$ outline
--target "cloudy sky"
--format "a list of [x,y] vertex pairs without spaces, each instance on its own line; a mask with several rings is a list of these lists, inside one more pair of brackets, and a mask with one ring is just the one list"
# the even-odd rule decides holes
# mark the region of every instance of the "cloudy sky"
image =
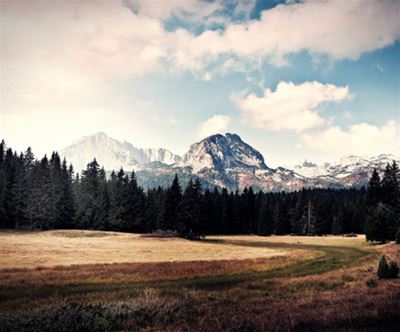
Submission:
[[385,152],[400,153],[400,1],[323,1],[231,0],[227,1],[175,0],[138,1],[134,0],[1,0],[1,135],[12,148],[23,150],[29,145],[39,154],[62,148],[81,136],[103,131],[115,138],[128,141],[140,147],[165,147],[177,153],[184,153],[192,142],[214,133],[234,132],[263,153],[269,166],[288,165],[307,159],[318,162],[334,160],[349,154],[373,155]]

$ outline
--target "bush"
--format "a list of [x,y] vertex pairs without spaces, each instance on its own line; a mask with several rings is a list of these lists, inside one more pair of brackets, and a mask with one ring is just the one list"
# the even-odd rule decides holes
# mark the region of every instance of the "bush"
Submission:
[[394,278],[393,279],[398,277],[400,269],[399,268],[398,264],[395,262],[391,262],[389,266],[389,270],[390,278]]
[[368,279],[366,282],[367,287],[372,288],[376,287],[378,285],[375,279]]
[[378,269],[378,277],[381,279],[390,279],[397,278],[397,277],[399,273],[399,268],[397,263],[392,261],[389,265],[388,263],[385,257],[386,256],[382,256],[379,262]]

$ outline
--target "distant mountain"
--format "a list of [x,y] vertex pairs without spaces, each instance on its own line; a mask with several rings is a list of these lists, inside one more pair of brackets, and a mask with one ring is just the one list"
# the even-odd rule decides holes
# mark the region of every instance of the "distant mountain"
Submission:
[[181,160],[181,157],[173,153],[166,149],[160,148],[145,148],[147,149],[138,148],[125,141],[121,142],[110,137],[102,132],[93,135],[83,137],[64,149],[60,151],[60,155],[65,158],[74,165],[74,168],[78,171],[85,169],[87,164],[95,158],[107,170],[116,170],[122,167],[126,170],[136,169],[142,165],[154,162],[158,162],[167,165],[175,163]]
[[[144,177],[160,183],[164,182],[166,177],[172,179],[173,175],[176,173],[184,177],[196,176],[200,178],[206,186],[212,187],[213,186],[226,187],[233,190],[240,189],[251,186],[257,190],[292,190],[299,189],[308,185],[305,177],[301,176],[290,170],[283,168],[272,169],[267,166],[261,153],[246,143],[236,134],[228,133],[224,135],[218,134],[210,136],[190,146],[189,151],[185,153],[181,161],[169,167],[165,167],[157,169],[142,169],[137,173],[139,181]],[[146,186],[148,182],[144,181],[141,183]]]
[[274,168],[268,167],[262,154],[244,141],[236,134],[229,133],[213,135],[191,145],[188,151],[181,157],[165,149],[140,149],[125,141],[121,142],[110,137],[103,133],[98,133],[91,136],[84,137],[60,152],[78,170],[86,169],[86,164],[95,158],[107,171],[116,170],[122,167],[127,171],[135,170],[139,184],[145,188],[170,185],[175,174],[179,176],[184,186],[192,177],[199,177],[205,187],[226,187],[231,190],[241,189],[252,186],[255,190],[274,191],[284,190],[288,191],[299,190],[303,188],[339,188],[366,185],[374,168],[382,173],[387,163],[400,158],[385,153],[369,159],[355,156],[346,157],[335,163],[326,163],[318,165],[309,161],[305,161],[291,169],[283,167]]
[[361,186],[367,184],[372,173],[375,168],[382,174],[387,164],[395,160],[399,161],[400,158],[391,154],[380,154],[380,155],[368,158],[356,156],[350,156],[342,158],[338,161],[333,163],[325,163],[319,166],[316,164],[306,161],[301,164],[295,166],[293,169],[297,173],[312,179],[334,183],[347,187],[350,186]]
[[227,169],[234,168],[267,169],[262,154],[241,140],[241,139],[238,135],[227,133],[225,136],[220,134],[213,135],[191,145],[189,151],[184,155],[182,161],[178,164],[181,166],[190,166],[195,174],[196,173],[204,169],[215,169],[219,171],[223,171]]

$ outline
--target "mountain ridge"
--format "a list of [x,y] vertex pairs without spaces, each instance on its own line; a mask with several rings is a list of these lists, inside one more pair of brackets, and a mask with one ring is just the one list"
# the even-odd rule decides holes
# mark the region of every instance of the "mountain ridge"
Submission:
[[175,163],[181,159],[181,157],[164,148],[139,148],[126,141],[119,141],[109,136],[103,132],[97,132],[95,134],[81,137],[80,139],[76,140],[70,145],[60,151],[60,155],[73,164],[76,170],[81,170],[86,168],[87,163],[96,158],[99,163],[107,170],[118,169],[122,167],[127,170],[137,169],[140,165],[153,162],[161,162],[168,165]]
[[369,158],[354,156],[347,156],[336,162],[326,163],[319,165],[306,160],[301,164],[296,165],[292,168],[284,167],[271,168],[265,162],[264,156],[257,150],[242,140],[240,136],[234,133],[214,134],[190,145],[189,149],[182,157],[164,148],[138,148],[126,141],[121,142],[110,137],[102,132],[83,137],[61,151],[60,154],[73,164],[76,170],[84,169],[86,164],[95,158],[107,170],[115,170],[122,167],[127,171],[135,170],[139,184],[146,188],[160,185],[164,186],[169,184],[176,173],[182,178],[184,183],[194,176],[198,176],[206,187],[226,187],[233,190],[251,186],[257,190],[270,191],[284,190],[289,191],[305,188],[339,188],[355,186],[362,186],[366,184],[374,168],[382,173],[387,162],[400,159],[390,154],[382,154]]

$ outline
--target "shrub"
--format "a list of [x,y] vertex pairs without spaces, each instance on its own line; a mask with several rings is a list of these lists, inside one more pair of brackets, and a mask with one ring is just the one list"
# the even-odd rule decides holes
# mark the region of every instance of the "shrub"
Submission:
[[370,278],[372,279],[368,279],[366,282],[367,287],[372,288],[376,287],[378,285],[376,281],[377,280]]
[[399,268],[398,264],[395,262],[391,262],[389,266],[389,272],[390,278],[394,278],[393,279],[398,277],[400,269]]
[[380,279],[384,279],[388,278],[389,274],[389,266],[385,257],[386,256],[382,256],[379,262],[378,267],[378,276]]
[[390,279],[397,278],[397,277],[399,273],[399,268],[396,262],[391,262],[389,265],[388,263],[385,257],[386,256],[382,256],[379,262],[378,269],[378,277],[381,279]]

